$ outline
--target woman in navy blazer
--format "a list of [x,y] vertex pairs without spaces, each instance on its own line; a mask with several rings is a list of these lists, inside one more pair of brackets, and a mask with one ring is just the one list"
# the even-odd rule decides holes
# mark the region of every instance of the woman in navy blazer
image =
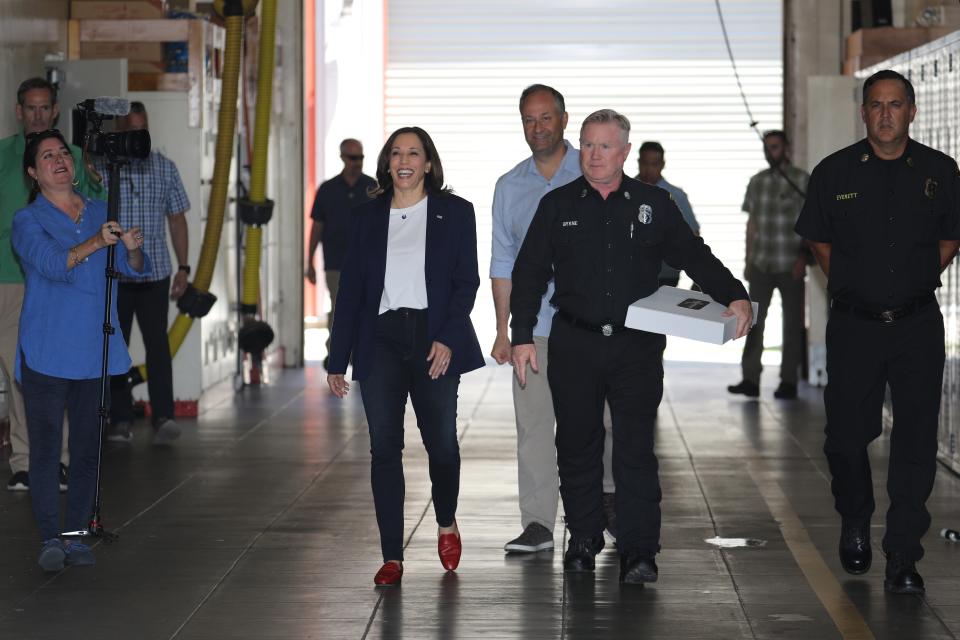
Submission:
[[461,544],[455,516],[459,487],[460,460],[456,429],[457,394],[461,374],[483,367],[485,361],[469,316],[479,287],[475,216],[472,204],[454,195],[444,185],[441,162],[430,136],[417,126],[395,130],[379,153],[376,175],[379,185],[375,199],[352,210],[351,236],[341,278],[331,338],[328,383],[332,392],[342,399],[350,389],[344,373],[352,358],[354,379],[359,384],[371,440],[371,479],[384,563],[373,579],[379,587],[399,584],[402,576],[404,481],[402,463],[404,409],[409,394],[427,452],[438,531],[438,554],[445,569],[454,571],[460,560]]

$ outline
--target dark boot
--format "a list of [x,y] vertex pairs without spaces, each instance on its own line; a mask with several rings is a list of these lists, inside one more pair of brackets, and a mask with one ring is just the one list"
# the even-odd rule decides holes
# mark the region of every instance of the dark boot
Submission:
[[921,576],[916,570],[915,561],[899,552],[889,552],[887,556],[886,571],[884,583],[885,592],[896,594],[912,594],[923,595],[925,591],[924,582]]
[[731,385],[727,387],[728,392],[735,394],[740,394],[748,397],[755,398],[759,396],[759,385],[749,381],[745,380],[735,385]]
[[571,538],[568,544],[568,548],[564,557],[564,571],[573,573],[592,572],[595,570],[595,556],[604,548],[604,541],[602,536],[595,538]]
[[861,575],[868,571],[872,562],[872,552],[869,525],[861,526],[853,526],[847,525],[842,527],[839,545],[839,553],[841,564],[846,572],[855,575]]

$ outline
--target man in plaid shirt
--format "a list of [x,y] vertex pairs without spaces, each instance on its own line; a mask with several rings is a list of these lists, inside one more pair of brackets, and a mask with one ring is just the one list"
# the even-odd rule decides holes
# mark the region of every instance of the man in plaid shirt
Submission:
[[779,385],[773,395],[779,399],[796,399],[798,374],[803,349],[804,285],[806,254],[802,240],[793,229],[804,202],[809,175],[789,162],[788,156],[789,146],[786,134],[778,129],[763,134],[764,154],[770,167],[753,176],[748,184],[742,208],[748,215],[744,277],[749,283],[749,296],[759,307],[757,323],[748,335],[742,357],[742,382],[727,387],[729,392],[750,397],[759,396],[763,334],[767,312],[774,289],[779,290],[782,301],[783,343]]
[[[119,222],[124,228],[136,226],[144,233],[143,249],[151,258],[154,268],[149,276],[142,278],[122,277],[118,290],[118,316],[125,341],[129,344],[134,314],[137,318],[146,351],[147,383],[153,418],[154,444],[167,445],[180,436],[180,429],[174,420],[174,405],[172,383],[172,364],[167,335],[169,300],[179,298],[186,289],[190,267],[188,263],[188,231],[185,217],[190,205],[178,171],[173,162],[157,151],[152,151],[145,160],[134,159],[120,168]],[[108,441],[129,442],[132,438],[130,427],[133,420],[132,397],[125,376],[116,376],[111,385],[111,422],[107,435]],[[142,102],[132,102],[129,116],[118,119],[118,130],[148,129],[147,113]],[[166,226],[169,230],[179,268],[173,273],[166,237]],[[105,159],[99,158],[96,165],[105,182],[109,179]]]

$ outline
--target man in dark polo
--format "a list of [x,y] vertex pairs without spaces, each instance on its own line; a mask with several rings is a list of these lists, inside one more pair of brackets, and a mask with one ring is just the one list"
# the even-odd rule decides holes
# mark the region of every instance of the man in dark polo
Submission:
[[940,286],[939,275],[953,259],[960,244],[960,178],[955,160],[909,138],[909,126],[917,111],[912,83],[899,73],[884,69],[864,81],[861,111],[868,137],[825,158],[814,170],[796,230],[809,243],[828,280],[831,307],[826,336],[828,384],[824,396],[827,421],[825,451],[832,476],[832,491],[842,520],[839,553],[843,568],[851,574],[864,574],[871,566],[870,520],[875,507],[867,446],[882,433],[882,410],[886,386],[890,386],[893,414],[887,486],[890,501],[882,546],[886,556],[885,591],[893,593],[923,594],[925,585],[915,566],[924,554],[921,539],[932,521],[925,505],[935,480],[939,413],[945,355],[943,318],[933,292]]
[[[311,284],[316,284],[316,273],[314,259],[317,246],[322,243],[326,284],[331,300],[330,310],[327,316],[327,329],[331,332],[339,283],[341,266],[345,255],[348,239],[350,209],[370,199],[368,192],[376,183],[375,179],[362,173],[364,156],[362,144],[357,139],[347,138],[340,143],[340,156],[345,166],[340,174],[321,184],[317,192],[311,214],[312,222],[307,263],[306,277]],[[324,357],[323,365],[326,369],[329,355]],[[326,348],[329,354],[330,340],[328,336]]]

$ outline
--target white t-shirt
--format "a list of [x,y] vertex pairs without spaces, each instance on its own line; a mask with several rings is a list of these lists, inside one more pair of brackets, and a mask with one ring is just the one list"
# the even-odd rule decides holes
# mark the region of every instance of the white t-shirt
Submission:
[[406,308],[417,309],[426,309],[428,304],[425,277],[425,259],[428,198],[424,197],[421,201],[410,207],[400,209],[394,208],[390,210],[384,287],[379,310],[380,314],[392,309]]

